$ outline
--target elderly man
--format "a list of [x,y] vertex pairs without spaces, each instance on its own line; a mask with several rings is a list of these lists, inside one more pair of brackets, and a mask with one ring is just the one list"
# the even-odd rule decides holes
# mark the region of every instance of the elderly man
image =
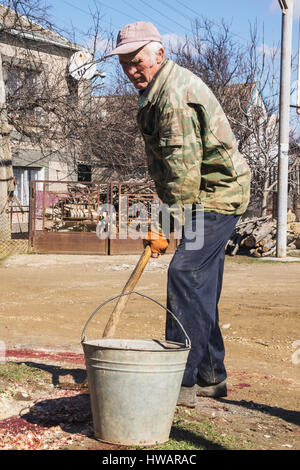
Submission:
[[[139,92],[138,124],[144,139],[150,174],[154,181],[158,195],[164,204],[184,206],[188,204],[192,207],[192,231],[197,237],[197,231],[202,230],[203,242],[201,247],[187,249],[188,238],[185,230],[168,269],[167,306],[179,320],[190,338],[192,347],[189,354],[177,405],[193,407],[197,404],[196,396],[222,397],[227,395],[224,345],[219,326],[218,303],[221,293],[226,244],[232,233],[240,215],[246,210],[249,201],[250,185],[250,170],[238,150],[236,141],[224,112],[213,94],[200,78],[166,58],[159,33],[152,23],[137,22],[125,26],[119,33],[116,47],[108,56],[117,55],[124,72]],[[184,339],[175,322],[167,314],[166,339],[180,342]],[[159,238],[153,237],[148,239],[154,257],[164,253],[167,245],[166,237],[161,233]],[[197,227],[197,216],[200,206],[204,222]]]

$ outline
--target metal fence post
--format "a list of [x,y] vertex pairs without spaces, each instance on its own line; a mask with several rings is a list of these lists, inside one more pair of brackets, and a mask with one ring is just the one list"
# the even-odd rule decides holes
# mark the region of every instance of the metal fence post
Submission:
[[280,106],[279,129],[279,151],[278,174],[278,201],[277,224],[277,234],[276,255],[279,259],[286,257],[287,229],[287,209],[288,187],[288,162],[289,140],[289,126],[290,104],[290,90],[291,68],[292,46],[292,32],[293,10],[293,0],[278,0],[282,9],[282,26],[281,49],[281,63],[280,86]]

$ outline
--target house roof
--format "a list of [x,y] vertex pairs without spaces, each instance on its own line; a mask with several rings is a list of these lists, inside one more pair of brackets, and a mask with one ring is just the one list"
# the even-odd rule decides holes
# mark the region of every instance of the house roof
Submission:
[[[245,112],[247,112],[252,103],[254,105],[254,97],[256,91],[261,94],[257,83],[253,82],[254,83],[235,84],[227,85],[222,91],[221,103],[226,113],[233,121],[237,122],[241,122],[244,118]],[[265,106],[262,96],[261,95],[261,100]]]
[[0,4],[0,34],[5,33],[14,36],[48,45],[52,45],[73,51],[84,50],[82,46],[71,42],[57,33],[31,20]]
[[[245,113],[250,109],[251,105],[257,104],[266,108],[264,101],[257,83],[253,82],[254,83],[236,84],[226,85],[222,90],[218,90],[218,98],[226,114],[232,122],[239,123],[243,121],[245,117]],[[119,95],[115,95],[96,97],[93,98],[96,103],[98,98],[103,101],[103,108],[105,109],[118,103],[125,100],[133,106],[137,106],[137,94],[131,94]],[[260,102],[256,103],[255,99],[256,91],[260,97]]]

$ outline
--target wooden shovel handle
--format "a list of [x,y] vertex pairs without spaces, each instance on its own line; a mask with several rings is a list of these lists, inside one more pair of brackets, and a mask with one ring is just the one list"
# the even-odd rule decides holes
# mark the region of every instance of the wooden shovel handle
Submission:
[[[149,260],[151,256],[151,246],[147,245],[137,264],[135,268],[123,289],[122,294],[132,292]],[[104,330],[103,337],[113,337],[118,322],[121,314],[123,311],[130,296],[129,294],[124,296],[120,297],[108,321]]]

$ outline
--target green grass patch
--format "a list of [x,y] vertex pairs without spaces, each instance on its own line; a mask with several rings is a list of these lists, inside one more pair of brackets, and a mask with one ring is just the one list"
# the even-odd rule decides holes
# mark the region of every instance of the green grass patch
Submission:
[[[260,264],[260,265],[268,263],[269,264],[275,264],[275,263],[279,264],[282,262],[287,262],[285,261],[279,261],[276,259],[267,259],[263,257],[253,257],[244,255],[238,255],[234,256],[226,255],[226,264],[239,264],[254,265]],[[287,257],[291,256],[296,258],[300,257],[300,255],[287,255]],[[289,260],[288,264],[292,263],[294,262]],[[294,263],[299,263],[295,259]]]
[[181,450],[185,451],[194,450],[247,450],[251,448],[251,444],[241,437],[232,435],[229,435],[217,427],[216,423],[212,423],[209,419],[197,420],[196,413],[193,411],[177,410],[174,419],[169,441],[165,444],[154,447],[158,450]]
[[300,253],[290,253],[286,255],[288,256],[286,257],[291,257],[300,258]]
[[276,261],[274,260],[266,260],[262,258],[258,258],[249,256],[238,255],[234,256],[226,255],[225,261],[226,263],[239,264],[245,264],[249,265],[267,263],[276,263]]
[[28,383],[28,384],[42,381],[50,382],[50,377],[49,373],[32,366],[28,365],[24,363],[6,362],[5,364],[0,364],[0,379],[9,383],[16,383],[23,384]]

